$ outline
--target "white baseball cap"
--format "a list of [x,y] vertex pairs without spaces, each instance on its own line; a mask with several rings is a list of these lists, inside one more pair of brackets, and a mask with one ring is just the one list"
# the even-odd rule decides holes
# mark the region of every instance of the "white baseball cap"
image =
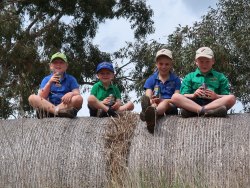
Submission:
[[195,60],[196,59],[200,57],[205,57],[210,59],[214,58],[214,54],[212,50],[208,47],[203,47],[199,48],[196,52]]
[[166,56],[170,58],[171,60],[172,58],[172,52],[170,50],[166,49],[163,49],[159,50],[156,54],[155,60],[157,60],[158,57],[161,56]]

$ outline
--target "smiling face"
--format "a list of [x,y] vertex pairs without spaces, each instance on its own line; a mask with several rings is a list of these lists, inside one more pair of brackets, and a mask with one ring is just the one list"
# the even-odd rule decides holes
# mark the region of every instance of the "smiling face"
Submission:
[[67,70],[68,66],[68,64],[66,62],[59,58],[55,59],[50,63],[50,69],[54,72],[63,73]]
[[172,69],[172,59],[168,58],[170,57],[165,56],[162,56],[158,57],[156,61],[156,65],[160,75],[165,76],[163,75],[168,75],[170,70]]
[[210,71],[211,70],[214,63],[214,58],[200,57],[198,58],[197,58],[195,62],[198,67],[203,74],[204,72],[204,74]]
[[102,81],[103,84],[105,85],[109,85],[113,79],[114,77],[114,73],[111,71],[107,69],[100,69],[102,70],[98,71],[97,75],[99,80]]

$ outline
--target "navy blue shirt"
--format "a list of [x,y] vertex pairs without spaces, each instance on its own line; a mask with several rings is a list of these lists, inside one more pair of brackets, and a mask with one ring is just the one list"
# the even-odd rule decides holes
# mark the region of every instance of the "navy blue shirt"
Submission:
[[164,83],[160,80],[158,74],[160,73],[157,71],[147,79],[144,85],[144,89],[151,89],[153,92],[155,84],[160,86],[160,94],[162,99],[170,99],[176,90],[180,90],[181,85],[181,81],[179,77],[172,72],[170,72],[170,75],[168,80]]
[[[54,82],[51,86],[50,91],[48,98],[48,99],[52,104],[57,105],[61,103],[61,99],[66,93],[70,92],[75,89],[79,89],[79,86],[76,79],[71,75],[64,73],[63,79],[60,82],[61,86],[57,86]],[[40,85],[40,90],[43,89],[52,76],[54,74],[49,74],[51,75],[46,76],[42,81]]]

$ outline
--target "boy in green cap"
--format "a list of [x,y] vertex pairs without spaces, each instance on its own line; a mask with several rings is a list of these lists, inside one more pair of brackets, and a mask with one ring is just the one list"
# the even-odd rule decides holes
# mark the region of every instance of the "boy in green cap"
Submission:
[[[99,80],[100,81],[95,84],[94,84],[91,90],[91,94],[88,99],[88,105],[90,112],[90,116],[99,117],[117,116],[117,111],[133,110],[135,108],[134,107],[133,103],[129,101],[129,102],[123,105],[122,106],[121,99],[121,94],[119,90],[116,86],[112,84],[112,80],[114,79],[114,70],[113,65],[109,62],[103,62],[98,64],[96,71],[97,76]],[[98,114],[98,111],[102,112]]]
[[210,116],[221,117],[225,117],[227,114],[227,110],[231,108],[235,104],[236,100],[234,95],[229,94],[229,85],[228,80],[223,74],[216,71],[212,68],[213,64],[215,63],[213,51],[207,47],[200,47],[196,52],[195,62],[198,67],[195,72],[189,73],[183,80],[181,86],[180,94],[174,94],[171,100],[177,107],[181,108],[181,114],[184,118],[196,116],[204,116],[208,117]]
[[38,118],[49,117],[65,117],[72,118],[76,117],[77,113],[82,107],[83,99],[80,93],[79,86],[76,80],[73,76],[66,73],[68,67],[68,63],[66,55],[62,53],[58,52],[51,56],[50,65],[51,74],[45,77],[40,84],[40,88],[37,95],[33,94],[29,96],[29,102],[31,106],[37,110]]

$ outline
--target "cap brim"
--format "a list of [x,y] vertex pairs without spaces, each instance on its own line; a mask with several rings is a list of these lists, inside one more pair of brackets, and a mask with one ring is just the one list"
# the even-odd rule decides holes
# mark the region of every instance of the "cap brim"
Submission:
[[201,57],[205,57],[211,59],[213,58],[213,56],[200,54],[201,55],[196,55],[195,59],[197,59]]

